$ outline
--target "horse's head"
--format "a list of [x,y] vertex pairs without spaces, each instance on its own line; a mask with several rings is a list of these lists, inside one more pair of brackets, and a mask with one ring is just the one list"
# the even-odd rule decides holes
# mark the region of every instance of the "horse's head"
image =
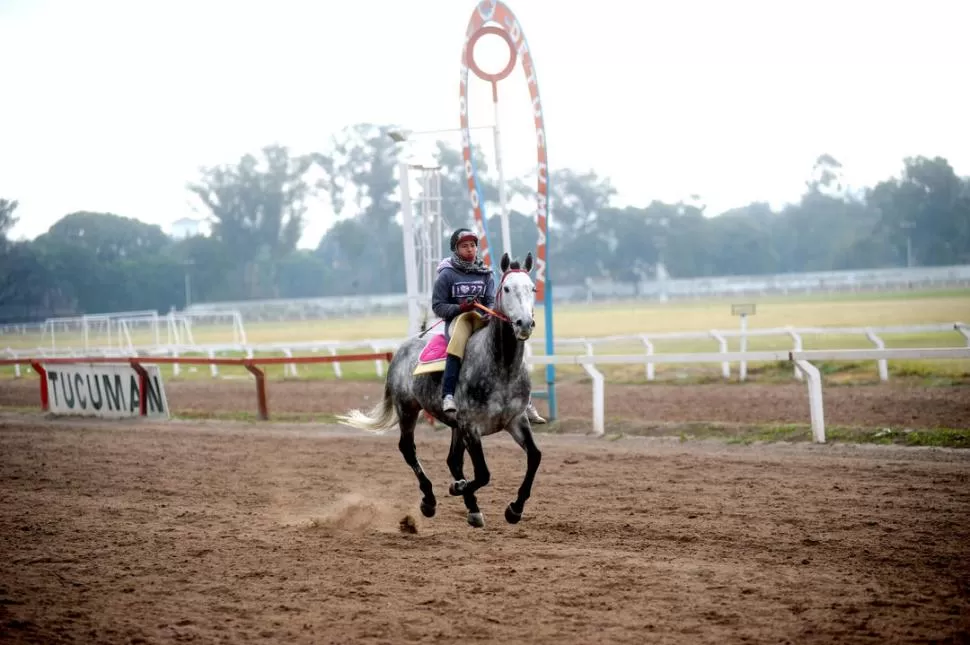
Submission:
[[496,294],[496,307],[498,312],[505,317],[512,326],[517,339],[524,341],[530,337],[535,327],[534,310],[536,288],[529,274],[533,266],[533,258],[531,252],[526,257],[524,264],[520,266],[518,261],[511,261],[507,252],[503,254],[500,265],[502,276]]

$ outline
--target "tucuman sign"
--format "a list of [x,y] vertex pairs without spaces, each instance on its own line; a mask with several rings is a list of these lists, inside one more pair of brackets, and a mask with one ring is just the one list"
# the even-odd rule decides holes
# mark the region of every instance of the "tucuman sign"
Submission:
[[[49,411],[54,414],[77,416],[90,416],[106,418],[122,418],[140,416],[139,375],[130,365],[80,364],[45,365],[47,383]],[[143,365],[148,377],[146,385],[147,417],[170,418],[169,410],[160,371],[158,365]]]

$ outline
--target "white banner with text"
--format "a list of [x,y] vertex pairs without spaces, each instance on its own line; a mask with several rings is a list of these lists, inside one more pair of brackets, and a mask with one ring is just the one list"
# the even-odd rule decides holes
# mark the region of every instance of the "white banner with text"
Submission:
[[[45,365],[48,388],[49,411],[54,414],[111,418],[137,417],[140,413],[139,375],[130,365],[86,363]],[[146,390],[147,416],[157,418],[169,418],[170,414],[160,371],[158,365],[144,365],[148,377]]]

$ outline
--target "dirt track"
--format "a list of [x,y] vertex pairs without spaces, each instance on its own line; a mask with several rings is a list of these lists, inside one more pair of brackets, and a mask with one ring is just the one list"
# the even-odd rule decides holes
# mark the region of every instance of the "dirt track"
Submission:
[[[396,436],[357,435],[311,424],[47,421],[38,415],[0,415],[0,641],[86,643],[236,642],[377,643],[421,642],[534,643],[808,643],[969,642],[970,631],[970,452],[911,448],[798,445],[728,446],[721,443],[629,438],[616,440],[540,435],[544,459],[522,523],[508,526],[500,514],[523,476],[524,456],[505,436],[485,440],[493,482],[479,494],[487,525],[483,530],[468,527],[460,500],[447,497],[447,434],[421,429],[417,448],[440,496],[438,515],[429,521],[417,513],[418,486],[397,451]],[[397,522],[408,512],[417,518],[417,534],[400,533]]]
[[[431,520],[419,516],[417,483],[398,453],[395,436],[362,435],[320,424],[48,420],[38,413],[0,413],[0,627],[1,642],[233,642],[251,640],[318,643],[477,642],[488,643],[695,642],[970,642],[970,451],[827,445],[728,446],[721,443],[539,435],[544,460],[522,524],[509,526],[501,515],[522,477],[525,457],[505,436],[486,440],[493,481],[479,496],[488,526],[482,531],[467,527],[461,501],[447,497],[447,434],[421,426],[418,453],[437,487],[439,514]],[[805,386],[752,384],[607,386],[607,424],[653,426],[679,422],[808,423]],[[828,424],[924,428],[970,426],[970,389],[891,385],[825,388],[825,411]],[[271,412],[326,415],[375,403],[382,390],[378,382],[270,382]],[[248,380],[165,383],[174,413],[255,411],[254,385]],[[572,382],[558,387],[560,415],[578,432],[587,432],[591,411],[590,385]],[[37,382],[0,381],[0,406],[36,406]],[[418,534],[401,534],[397,523],[408,513],[417,519]]]

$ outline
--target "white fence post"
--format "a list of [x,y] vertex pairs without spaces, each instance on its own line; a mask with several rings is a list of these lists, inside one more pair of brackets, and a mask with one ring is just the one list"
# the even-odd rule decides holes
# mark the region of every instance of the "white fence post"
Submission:
[[[744,354],[747,349],[747,316],[745,313],[741,313],[740,318],[740,344],[739,348],[741,353]],[[742,382],[746,381],[747,369],[747,361],[742,358],[739,363],[739,380]]]
[[[646,335],[641,335],[641,339],[646,349],[646,353],[649,357],[654,354],[654,348],[653,344]],[[653,362],[647,362],[646,367],[646,378],[649,382],[655,380],[655,367]]]
[[[17,353],[9,347],[5,348],[5,353],[9,355],[13,359],[17,359]],[[15,377],[20,379],[21,375],[21,367],[19,363],[14,364]]]
[[[605,387],[603,374],[591,363],[583,363],[583,368],[591,377],[593,381],[592,403],[593,415],[593,433],[600,436],[605,433]],[[587,356],[593,357],[593,343],[585,342],[586,348]]]
[[[717,330],[710,330],[710,335],[718,341],[720,345],[720,352],[726,354],[728,351],[728,346],[727,341],[724,336],[720,334]],[[722,361],[722,374],[724,379],[730,379],[730,363],[727,361]]]
[[[792,328],[790,326],[787,330],[793,341],[793,351],[803,351],[803,343],[801,335]],[[794,367],[794,377],[798,380],[803,380],[803,374],[796,364]]]
[[824,410],[821,383],[821,375],[817,367],[805,360],[797,359],[793,362],[805,375],[807,379],[811,424],[813,438],[816,443],[825,443]]
[[[383,377],[383,370],[382,359],[376,359],[375,362],[376,370],[376,374],[378,378]],[[375,343],[371,343],[369,346],[374,353],[378,353],[380,350],[379,346]]]
[[[339,360],[332,363],[335,376],[339,379],[342,378],[342,369]],[[329,352],[331,356],[337,356],[338,352],[336,345],[329,348]]]
[[[214,363],[210,365],[211,376],[214,378],[218,377],[219,372],[218,371],[218,366]],[[210,359],[215,359],[215,350],[211,349],[207,352]]]
[[[293,377],[298,377],[298,372],[297,367],[295,363],[289,363],[286,367],[285,371],[289,371]],[[289,348],[285,348],[281,351],[287,358],[292,358],[292,352]]]
[[[866,329],[866,337],[880,350],[885,349],[884,341],[874,333],[873,329]],[[879,376],[881,381],[888,381],[888,366],[886,358],[877,360]]]
[[954,323],[954,328],[965,338],[967,347],[970,347],[970,326],[967,325],[961,322]]

